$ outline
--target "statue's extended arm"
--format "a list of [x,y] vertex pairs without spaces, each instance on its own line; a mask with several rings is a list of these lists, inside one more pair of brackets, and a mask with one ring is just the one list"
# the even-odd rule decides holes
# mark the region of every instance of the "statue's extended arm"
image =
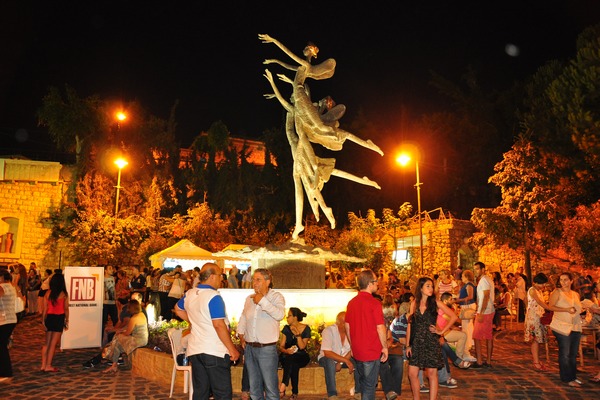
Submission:
[[271,37],[267,34],[259,34],[258,37],[263,43],[272,43],[276,45],[278,47],[286,54],[296,62],[301,65],[307,65],[308,63],[304,60],[298,57],[277,40]]
[[274,82],[273,77],[271,73],[268,69],[266,69],[264,74],[265,78],[269,81],[274,91],[274,97],[273,94],[267,94],[263,95],[268,99],[273,99],[271,98],[276,97],[285,109],[289,112],[293,112],[293,108],[291,104],[284,99]]
[[283,67],[289,70],[296,71],[297,71],[298,67],[290,65],[290,64],[283,63],[282,61],[275,59],[267,59],[263,61],[263,64],[278,64]]

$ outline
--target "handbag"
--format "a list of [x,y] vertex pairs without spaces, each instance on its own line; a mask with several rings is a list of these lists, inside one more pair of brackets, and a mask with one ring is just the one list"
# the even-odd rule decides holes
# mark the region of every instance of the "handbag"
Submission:
[[25,307],[25,303],[22,297],[17,295],[15,298],[15,313],[19,313],[24,311]]
[[560,320],[554,318],[550,324],[549,327],[550,325],[551,330],[555,332],[565,336],[569,336],[572,330],[574,324]]
[[15,293],[16,291],[15,302],[15,313],[19,313],[24,311],[25,307],[25,303],[24,299],[21,294],[20,288],[16,288]]
[[467,320],[474,319],[476,313],[475,309],[469,308],[463,308],[465,307],[461,308],[459,316],[459,319],[463,320]]

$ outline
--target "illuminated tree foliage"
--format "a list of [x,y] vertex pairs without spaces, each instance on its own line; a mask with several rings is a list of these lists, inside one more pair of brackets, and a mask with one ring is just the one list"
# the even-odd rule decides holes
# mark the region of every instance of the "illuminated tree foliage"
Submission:
[[594,253],[592,236],[586,234],[583,228],[597,226],[597,211],[589,205],[599,200],[600,186],[596,170],[600,165],[600,116],[597,111],[600,104],[600,27],[594,27],[585,31],[578,40],[578,51],[576,57],[565,64],[554,61],[539,69],[527,87],[523,110],[520,116],[522,123],[522,133],[510,151],[504,154],[504,159],[495,166],[495,174],[488,180],[501,189],[502,198],[500,206],[494,209],[477,209],[473,211],[472,221],[493,241],[524,249],[527,273],[530,277],[530,254],[542,252],[550,247],[559,247],[566,242],[573,258],[588,265],[597,259]]
[[597,202],[589,207],[583,206],[577,207],[575,215],[571,218],[565,220],[564,234],[565,242],[565,246],[570,253],[573,260],[579,264],[587,267],[594,266],[600,266],[600,235],[597,234],[600,232],[600,202]]

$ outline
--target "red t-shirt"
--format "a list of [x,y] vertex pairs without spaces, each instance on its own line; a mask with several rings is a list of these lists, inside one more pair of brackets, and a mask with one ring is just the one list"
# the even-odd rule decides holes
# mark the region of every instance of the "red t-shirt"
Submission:
[[349,324],[350,330],[351,347],[353,356],[356,360],[365,362],[380,359],[382,347],[377,330],[377,325],[384,325],[384,319],[381,303],[369,293],[360,291],[358,295],[349,302],[347,308],[345,322]]

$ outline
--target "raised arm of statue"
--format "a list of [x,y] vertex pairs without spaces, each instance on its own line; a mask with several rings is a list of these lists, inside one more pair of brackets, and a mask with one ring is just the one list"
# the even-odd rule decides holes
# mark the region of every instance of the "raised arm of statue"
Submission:
[[308,62],[300,58],[288,49],[281,43],[277,40],[271,37],[267,34],[259,34],[258,37],[263,43],[272,43],[276,45],[278,47],[293,60],[299,64],[301,65],[305,65],[309,64]]
[[263,64],[277,64],[289,70],[296,71],[297,71],[298,67],[297,66],[293,66],[289,64],[287,64],[279,60],[275,59],[267,59],[263,61]]
[[283,98],[277,87],[274,82],[271,72],[267,69],[265,69],[265,74],[263,75],[270,83],[274,91],[274,95],[272,94],[267,94],[263,95],[268,99],[273,99],[271,98],[276,97],[285,109],[289,112],[293,112],[293,106]]

